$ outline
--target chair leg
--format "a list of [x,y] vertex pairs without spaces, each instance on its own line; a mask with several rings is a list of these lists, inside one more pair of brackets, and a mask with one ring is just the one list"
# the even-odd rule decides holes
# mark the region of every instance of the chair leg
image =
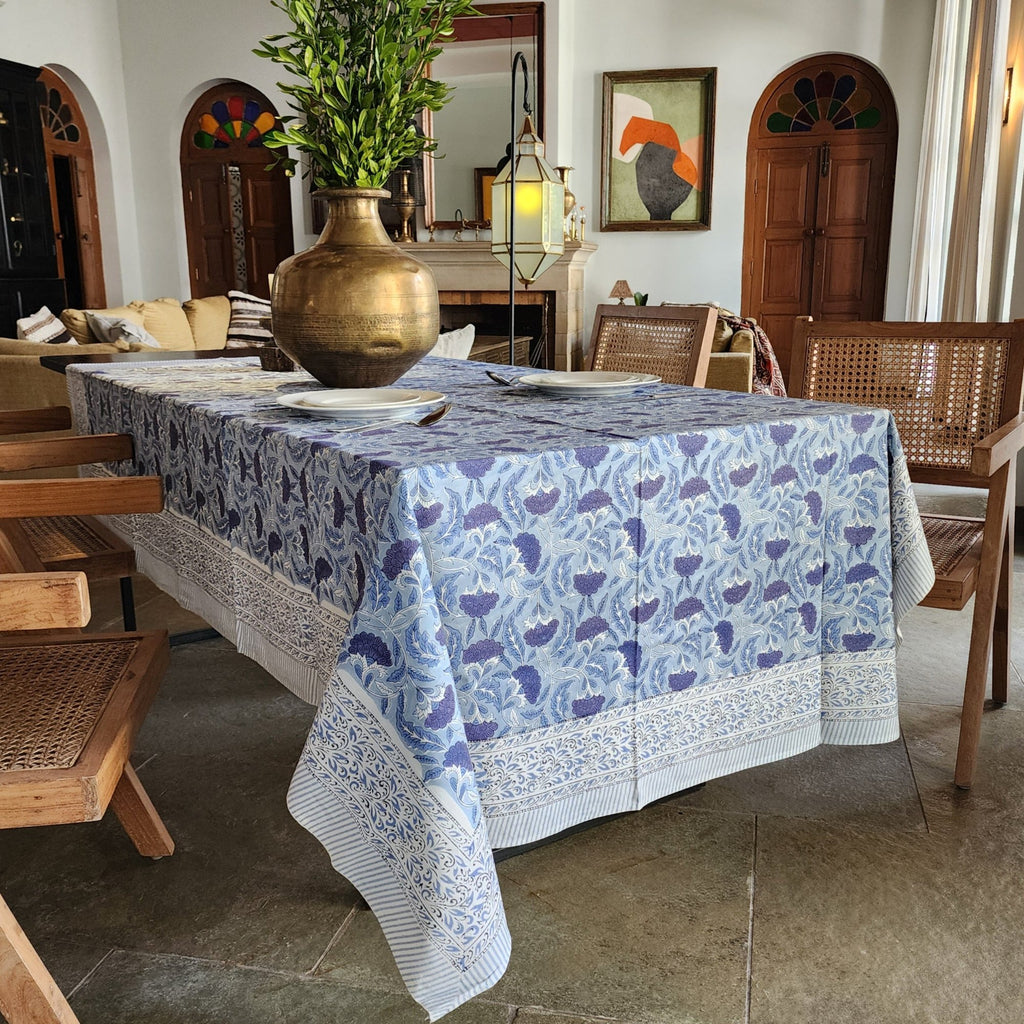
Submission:
[[1014,539],[1013,532],[1013,512],[1008,516],[1000,566],[1000,574],[996,602],[993,633],[992,672],[992,698],[995,705],[1002,706],[1008,701],[1008,694],[1011,654],[1011,644],[1010,623],[1012,619],[1012,564]]
[[137,629],[132,576],[120,577],[120,589],[123,621],[125,630],[132,633]]
[[31,944],[4,900],[0,896],[0,1014],[11,1024],[80,1024],[61,991]]
[[976,590],[967,673],[961,719],[954,783],[959,789],[969,789],[972,783],[978,748],[993,634],[1007,520],[1006,498],[1010,471],[1008,466],[1004,466],[993,475],[988,497],[988,504],[978,583]]
[[142,856],[157,858],[171,855],[174,850],[174,843],[131,765],[126,763],[121,777],[112,796],[110,805],[122,826]]

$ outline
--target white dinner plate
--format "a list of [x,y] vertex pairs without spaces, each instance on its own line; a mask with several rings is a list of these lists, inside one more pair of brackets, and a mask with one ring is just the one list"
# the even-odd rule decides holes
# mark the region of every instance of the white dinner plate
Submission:
[[441,392],[403,389],[369,388],[365,389],[336,389],[286,394],[278,396],[278,405],[315,416],[356,421],[395,419],[404,418],[415,410],[443,401],[445,397]]
[[528,374],[519,378],[519,383],[531,386],[548,393],[579,397],[587,396],[616,395],[627,393],[643,386],[660,382],[661,378],[655,375],[647,374],[604,371],[574,371],[572,372],[555,372]]

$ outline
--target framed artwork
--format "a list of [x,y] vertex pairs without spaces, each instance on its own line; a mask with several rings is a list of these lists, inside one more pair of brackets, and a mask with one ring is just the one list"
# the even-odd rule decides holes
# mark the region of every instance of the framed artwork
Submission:
[[494,167],[475,167],[474,172],[475,182],[476,218],[477,222],[491,222],[492,202],[491,187],[496,176],[496,171]]
[[716,68],[691,68],[630,72],[605,72],[603,78],[601,204],[601,231],[680,230],[705,230],[710,228],[711,188]]

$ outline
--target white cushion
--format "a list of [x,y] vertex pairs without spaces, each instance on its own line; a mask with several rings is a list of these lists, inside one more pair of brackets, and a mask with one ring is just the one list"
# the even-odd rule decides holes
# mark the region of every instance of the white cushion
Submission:
[[78,343],[59,319],[44,305],[38,312],[28,317],[16,320],[16,335],[18,339],[50,344],[66,344],[77,345]]
[[89,311],[84,311],[91,331],[101,340],[114,345],[120,350],[138,350],[144,347],[159,349],[160,343],[140,325],[123,318],[107,316]]
[[475,327],[472,323],[457,330],[446,332],[439,335],[437,343],[430,353],[434,356],[459,359],[468,359],[475,337]]

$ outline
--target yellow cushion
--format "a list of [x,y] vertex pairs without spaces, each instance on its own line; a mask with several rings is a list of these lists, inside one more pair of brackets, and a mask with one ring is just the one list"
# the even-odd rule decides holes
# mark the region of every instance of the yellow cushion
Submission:
[[[92,332],[88,324],[84,310],[67,308],[60,315],[60,319],[71,334],[82,345],[98,343],[100,340]],[[91,310],[89,311],[105,316],[125,319],[140,326],[144,326],[143,314],[133,305],[113,308]]]
[[191,330],[197,349],[223,349],[226,345],[226,339],[231,313],[230,301],[226,295],[216,295],[188,300],[182,306]]
[[716,320],[716,325],[711,350],[714,353],[728,351],[733,334],[733,329],[722,319],[719,316]]
[[160,343],[161,348],[169,350],[186,350],[196,348],[192,332],[181,304],[176,298],[160,298],[155,300],[143,302],[138,301],[131,303],[131,307],[141,313],[143,328]]

